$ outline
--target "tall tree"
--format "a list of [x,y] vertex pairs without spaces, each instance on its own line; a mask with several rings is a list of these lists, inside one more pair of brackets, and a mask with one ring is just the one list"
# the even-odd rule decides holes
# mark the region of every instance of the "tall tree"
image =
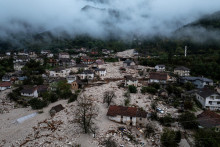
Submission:
[[82,95],[78,100],[78,107],[76,111],[75,121],[79,124],[85,134],[90,133],[95,133],[96,127],[94,123],[94,120],[98,113],[98,110],[96,106],[92,100],[84,95]]

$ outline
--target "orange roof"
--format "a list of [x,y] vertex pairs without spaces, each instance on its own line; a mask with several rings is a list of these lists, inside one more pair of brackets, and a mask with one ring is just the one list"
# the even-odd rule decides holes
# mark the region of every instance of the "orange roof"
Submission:
[[147,113],[145,111],[138,108],[132,107],[115,106],[113,106],[111,105],[108,110],[107,115],[108,116],[118,116],[116,115],[124,116],[137,117],[141,117],[145,118],[147,115]]
[[11,83],[9,82],[2,82],[1,84],[0,82],[0,87],[10,87],[11,85]]

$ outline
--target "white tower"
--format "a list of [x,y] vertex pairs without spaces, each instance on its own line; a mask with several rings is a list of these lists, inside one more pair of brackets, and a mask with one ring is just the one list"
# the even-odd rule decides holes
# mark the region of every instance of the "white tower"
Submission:
[[187,46],[185,46],[185,58],[187,55]]

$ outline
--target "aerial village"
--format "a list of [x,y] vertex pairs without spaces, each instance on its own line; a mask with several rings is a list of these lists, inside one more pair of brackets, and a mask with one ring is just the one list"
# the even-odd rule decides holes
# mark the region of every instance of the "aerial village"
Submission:
[[167,132],[173,135],[178,146],[187,147],[194,146],[195,142],[193,128],[210,128],[218,132],[220,131],[220,93],[219,85],[211,79],[200,76],[191,76],[189,67],[177,66],[172,69],[166,66],[162,63],[153,67],[139,65],[138,59],[142,57],[135,49],[131,49],[121,52],[116,52],[106,49],[102,49],[103,56],[93,56],[99,53],[85,48],[75,49],[76,54],[72,54],[68,53],[69,49],[63,50],[57,53],[53,53],[47,50],[43,50],[39,53],[31,52],[10,52],[0,55],[1,62],[9,58],[13,60],[13,67],[12,72],[8,72],[3,74],[0,84],[0,147],[7,146],[15,147],[32,146],[102,147],[109,146],[131,147],[136,146],[153,147],[162,146],[161,142],[169,144],[170,141],[166,135]]

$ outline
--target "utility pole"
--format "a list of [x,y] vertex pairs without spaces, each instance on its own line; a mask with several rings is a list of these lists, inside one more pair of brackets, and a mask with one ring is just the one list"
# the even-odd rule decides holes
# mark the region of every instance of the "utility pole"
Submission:
[[187,46],[185,46],[185,58],[187,55]]

